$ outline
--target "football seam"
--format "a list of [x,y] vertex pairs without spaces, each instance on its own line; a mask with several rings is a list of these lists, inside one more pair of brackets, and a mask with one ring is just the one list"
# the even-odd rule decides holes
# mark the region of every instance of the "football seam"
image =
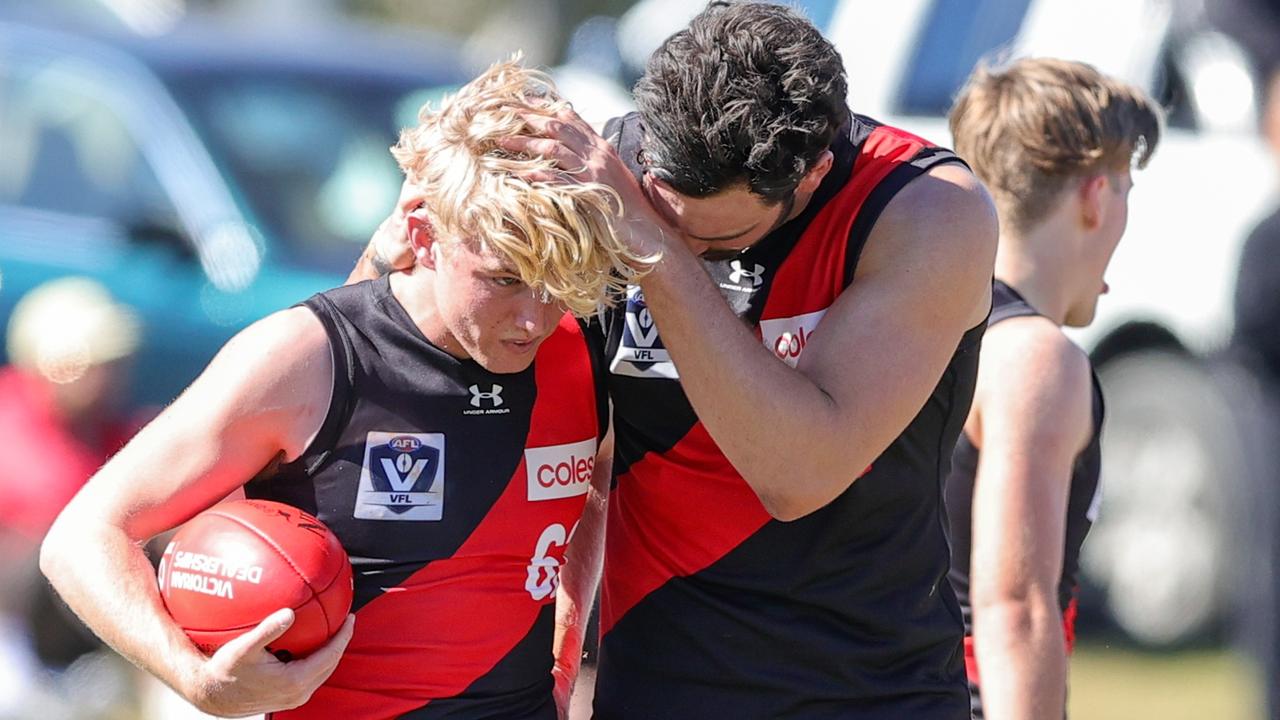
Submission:
[[[304,583],[312,594],[311,600],[315,600],[325,620],[326,629],[332,627],[329,617],[323,603],[319,601],[317,593],[311,583],[292,560],[280,547],[274,540],[257,528],[234,515],[219,511],[212,508],[209,513],[232,521],[242,526],[257,536],[282,558],[286,563]],[[297,608],[289,608],[295,611],[295,617]],[[306,605],[305,601],[302,605]]]
[[[327,628],[332,628],[331,621],[328,615],[323,602],[319,601],[319,596],[328,591],[339,579],[343,575],[341,565],[332,579],[318,592],[313,589],[313,594],[317,600],[317,604],[320,605],[321,611],[325,618]],[[332,631],[337,632],[336,629]]]

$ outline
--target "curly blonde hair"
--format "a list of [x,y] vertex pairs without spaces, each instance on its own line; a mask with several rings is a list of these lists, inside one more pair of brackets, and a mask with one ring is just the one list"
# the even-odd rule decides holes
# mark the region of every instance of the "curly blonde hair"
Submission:
[[499,147],[498,140],[527,132],[522,113],[555,114],[568,105],[546,75],[523,67],[518,56],[496,64],[448,98],[436,110],[425,104],[419,113],[419,125],[403,131],[392,152],[410,182],[422,189],[426,210],[441,237],[473,242],[508,258],[525,284],[554,298],[578,316],[588,316],[604,302],[617,297],[652,259],[638,256],[619,239],[613,223],[620,217],[621,201],[614,189],[600,183],[529,181],[528,173],[556,171],[552,159],[511,153]]

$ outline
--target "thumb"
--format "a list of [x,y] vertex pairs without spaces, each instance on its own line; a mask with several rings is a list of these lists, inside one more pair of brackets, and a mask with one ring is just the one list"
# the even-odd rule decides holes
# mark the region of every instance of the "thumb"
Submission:
[[292,609],[284,608],[272,613],[251,630],[231,640],[214,655],[229,655],[235,658],[243,657],[257,650],[261,650],[284,634],[291,626],[296,618]]

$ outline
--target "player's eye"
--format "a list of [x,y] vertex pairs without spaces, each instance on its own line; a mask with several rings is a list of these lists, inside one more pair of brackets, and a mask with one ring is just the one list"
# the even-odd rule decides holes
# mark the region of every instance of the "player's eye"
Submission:
[[490,281],[497,286],[505,288],[509,287],[513,287],[522,283],[521,278],[510,276],[496,276],[490,278]]

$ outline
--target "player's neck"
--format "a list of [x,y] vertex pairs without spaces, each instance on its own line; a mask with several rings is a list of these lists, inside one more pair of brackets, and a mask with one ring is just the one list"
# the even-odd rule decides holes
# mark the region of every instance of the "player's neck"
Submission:
[[1069,265],[1069,260],[1056,251],[1061,248],[1050,242],[1043,242],[1038,238],[1012,237],[1002,233],[995,263],[995,278],[1016,290],[1031,306],[1060,326],[1064,324],[1069,309],[1071,296],[1066,269]]
[[431,271],[421,267],[416,267],[411,271],[394,272],[390,277],[391,292],[399,302],[420,332],[432,345],[449,354],[460,359],[465,359],[469,356],[447,328],[435,302],[435,295],[431,290]]

